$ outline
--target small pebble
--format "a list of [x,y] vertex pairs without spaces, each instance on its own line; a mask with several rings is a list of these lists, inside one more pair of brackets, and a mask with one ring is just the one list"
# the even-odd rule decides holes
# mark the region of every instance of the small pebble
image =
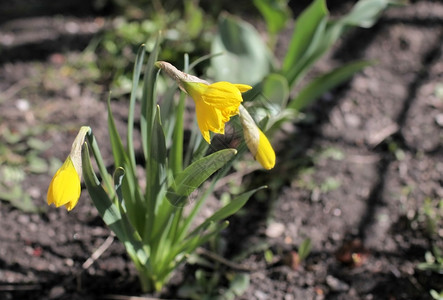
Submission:
[[254,292],[255,299],[260,299],[258,300],[264,299],[262,300],[269,299],[267,294],[261,291],[258,290]]
[[275,223],[271,223],[266,230],[266,236],[270,237],[271,238],[276,238],[282,235],[286,229],[284,224],[276,222]]
[[330,287],[332,291],[337,292],[341,292],[348,291],[350,287],[349,286],[348,284],[330,275],[329,274],[326,278],[326,282],[329,287]]
[[441,127],[443,127],[443,114],[439,114],[435,116],[435,122]]
[[49,299],[55,299],[59,298],[65,293],[65,289],[61,286],[56,286],[52,288],[49,293]]

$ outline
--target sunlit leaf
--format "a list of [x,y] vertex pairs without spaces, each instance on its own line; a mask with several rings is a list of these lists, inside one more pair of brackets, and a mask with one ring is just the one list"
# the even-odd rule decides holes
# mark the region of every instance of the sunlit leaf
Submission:
[[272,64],[271,56],[267,47],[257,31],[249,24],[237,18],[228,15],[224,15],[220,17],[218,25],[218,32],[213,41],[211,52],[214,54],[221,53],[221,55],[211,58],[211,67],[216,81],[227,81],[252,85],[256,84],[260,81],[270,72]]
[[225,165],[229,161],[234,157],[237,152],[235,149],[224,149],[196,161],[189,166],[182,172],[178,174],[172,187],[168,191],[167,196],[169,201],[174,205],[181,206],[187,203],[188,196],[215,172]]
[[300,110],[304,108],[310,104],[315,100],[326,92],[344,82],[350,78],[357,72],[372,64],[372,62],[366,61],[357,61],[345,65],[341,67],[337,68],[332,71],[322,75],[313,80],[301,90],[293,100],[289,103],[288,107],[293,109]]

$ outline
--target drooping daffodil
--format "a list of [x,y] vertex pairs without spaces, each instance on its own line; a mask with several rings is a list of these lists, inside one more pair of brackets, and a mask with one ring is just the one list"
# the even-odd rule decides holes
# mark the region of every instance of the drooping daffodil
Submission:
[[202,135],[205,140],[210,144],[210,136],[209,131],[220,134],[224,134],[225,123],[229,121],[231,117],[239,113],[239,106],[243,100],[241,94],[251,89],[251,86],[242,84],[234,84],[229,82],[223,81],[210,84],[206,81],[192,75],[180,71],[170,64],[163,61],[156,62],[157,67],[165,71],[170,77],[174,79],[182,90],[193,98],[196,106],[196,113],[198,125]]
[[64,205],[68,211],[72,210],[76,205],[79,199],[81,192],[82,159],[81,158],[82,147],[85,141],[86,134],[90,133],[90,127],[82,126],[72,145],[70,154],[69,155],[63,164],[58,170],[52,179],[47,192],[47,201],[48,205],[54,204],[57,207]]
[[268,139],[264,133],[260,130],[247,110],[240,104],[239,111],[239,115],[242,126],[245,139],[248,148],[254,157],[264,168],[268,170],[272,169],[275,165],[276,157],[275,153]]

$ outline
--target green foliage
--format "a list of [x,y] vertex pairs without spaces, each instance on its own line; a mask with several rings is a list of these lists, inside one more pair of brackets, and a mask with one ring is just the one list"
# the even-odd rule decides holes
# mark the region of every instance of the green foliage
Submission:
[[328,91],[349,79],[352,75],[366,67],[371,65],[373,63],[366,61],[359,61],[347,64],[344,66],[335,69],[314,79],[306,85],[290,103],[289,107],[298,111],[306,107],[312,103]]
[[232,16],[225,14],[219,17],[218,28],[218,33],[213,40],[211,51],[214,54],[223,53],[211,59],[211,70],[216,81],[221,81],[240,82],[246,84],[253,85],[260,81],[270,72],[272,64],[272,58],[268,49],[259,34],[250,24]]
[[[247,289],[250,283],[250,277],[248,274],[240,273],[227,273],[223,276],[217,272],[209,272],[199,268],[195,273],[195,281],[184,285],[178,291],[179,296],[188,299],[194,299],[198,300],[203,299],[233,300],[242,295]],[[220,288],[223,280],[228,280],[228,288]]]
[[266,21],[267,27],[268,32],[270,36],[270,43],[271,48],[275,43],[277,34],[282,30],[291,16],[291,11],[288,5],[288,0],[254,0],[254,4],[260,12]]
[[427,270],[432,271],[438,273],[443,273],[443,251],[436,246],[434,244],[432,251],[427,251],[425,254],[425,262],[421,263],[416,267],[421,270]]
[[301,261],[305,260],[311,251],[312,247],[311,240],[308,238],[306,238],[301,244],[298,250],[298,253],[300,261]]
[[443,300],[443,292],[442,290],[439,294],[436,290],[431,289],[430,291],[430,295],[431,295],[433,299],[438,300]]
[[147,49],[153,49],[158,31],[162,32],[164,48],[162,52],[162,59],[178,64],[182,62],[183,54],[188,53],[193,53],[195,59],[205,49],[209,48],[210,36],[205,29],[213,26],[212,18],[208,16],[204,17],[204,13],[194,0],[183,1],[183,10],[178,9],[166,10],[160,5],[152,5],[148,2],[139,4],[138,9],[134,3],[129,3],[133,9],[126,8],[126,16],[117,18],[113,21],[111,30],[106,30],[102,36],[90,46],[88,50],[99,52],[98,67],[102,74],[103,79],[112,81],[114,95],[129,93],[132,85],[130,71],[127,67],[135,62],[136,47],[141,44],[145,44]]
[[[191,230],[192,223],[222,173],[218,172],[221,168],[230,163],[237,153],[235,149],[224,149],[206,156],[200,153],[194,161],[183,160],[183,96],[179,101],[181,108],[174,113],[173,105],[165,105],[166,112],[162,112],[157,102],[158,97],[156,91],[157,70],[153,67],[159,52],[158,40],[144,67],[145,46],[140,47],[135,61],[129,106],[126,147],[117,129],[108,98],[108,127],[114,162],[116,168],[112,177],[108,174],[93,134],[88,135],[88,145],[97,163],[102,180],[101,183],[94,173],[89,154],[88,147],[84,147],[82,156],[84,179],[89,193],[102,218],[124,245],[139,272],[143,291],[160,290],[177,266],[200,246],[216,235],[228,225],[225,219],[240,210],[255,190],[237,196]],[[135,158],[133,139],[135,112],[135,102],[139,99],[138,84],[142,83],[140,122],[141,140],[144,165],[140,166]],[[200,193],[199,187],[212,176],[213,180],[204,192]],[[172,97],[172,99],[163,99],[163,103],[174,103],[174,93],[166,93],[163,97]],[[183,207],[191,201],[195,202],[189,213],[185,213]],[[144,170],[144,177],[140,178],[137,171],[141,166]],[[144,69],[143,81],[139,80]],[[198,147],[191,152],[197,153]],[[167,134],[172,127],[172,134]],[[234,292],[240,288],[234,287]]]
[[443,228],[443,199],[438,200],[434,200],[428,197],[426,198],[421,210],[421,213],[424,219],[426,230],[430,237],[434,237],[438,236]]
[[[443,274],[443,250],[441,241],[443,228],[443,199],[436,199],[426,198],[424,203],[421,209],[418,213],[417,220],[424,225],[424,229],[430,239],[432,245],[430,250],[425,252],[425,261],[416,265],[419,270],[435,272],[439,274]],[[430,293],[433,299],[442,299],[442,293],[431,289]]]
[[[282,63],[281,67],[277,67],[268,47],[261,39],[257,31],[243,21],[225,15],[220,18],[218,32],[212,44],[212,53],[222,52],[221,56],[211,59],[211,70],[217,80],[233,80],[242,81],[254,85],[254,89],[247,94],[249,100],[259,97],[270,104],[262,104],[268,116],[264,120],[264,126],[273,131],[278,130],[285,121],[294,120],[298,111],[302,110],[327,91],[346,81],[354,74],[372,63],[368,61],[356,61],[339,67],[317,77],[303,87],[298,87],[299,94],[291,99],[289,91],[294,90],[317,61],[332,48],[335,43],[349,28],[357,26],[368,28],[376,22],[379,16],[389,5],[398,4],[404,1],[376,0],[361,0],[357,2],[349,13],[337,19],[330,18],[325,0],[315,0],[301,14],[295,21],[294,31]],[[288,16],[286,1],[270,0],[256,0],[254,3],[266,20],[270,36],[281,29]]]
[[[51,165],[41,157],[41,153],[51,146],[33,136],[41,133],[45,128],[38,126],[33,128],[27,128],[22,130],[12,131],[5,127],[0,127],[0,200],[8,201],[13,206],[25,212],[38,212],[42,210],[33,203],[31,197],[25,189],[25,182],[30,174],[37,175],[47,173]],[[52,162],[56,164],[61,162]]]

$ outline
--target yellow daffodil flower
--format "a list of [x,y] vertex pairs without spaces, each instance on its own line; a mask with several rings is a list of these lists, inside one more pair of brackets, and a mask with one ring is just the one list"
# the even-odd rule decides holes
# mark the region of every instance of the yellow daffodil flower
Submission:
[[250,115],[246,109],[240,104],[239,110],[239,114],[245,138],[246,143],[250,151],[254,157],[264,168],[268,170],[272,169],[275,165],[276,156],[274,151],[269,141],[263,132],[259,129]]
[[210,136],[209,131],[220,134],[224,134],[225,123],[229,121],[231,117],[239,113],[239,106],[243,100],[241,93],[251,90],[252,86],[241,84],[234,84],[227,82],[218,82],[211,84],[197,77],[182,72],[178,70],[173,66],[167,62],[159,61],[155,65],[162,69],[171,77],[176,80],[180,88],[192,97],[195,103],[198,126],[205,140],[210,144]]
[[64,205],[68,211],[72,210],[76,205],[79,199],[81,191],[81,187],[80,182],[81,182],[82,166],[81,153],[86,134],[90,132],[90,128],[84,125],[80,130],[72,145],[71,152],[63,164],[53,177],[49,186],[47,196],[47,201],[48,205],[54,204],[57,207]]

